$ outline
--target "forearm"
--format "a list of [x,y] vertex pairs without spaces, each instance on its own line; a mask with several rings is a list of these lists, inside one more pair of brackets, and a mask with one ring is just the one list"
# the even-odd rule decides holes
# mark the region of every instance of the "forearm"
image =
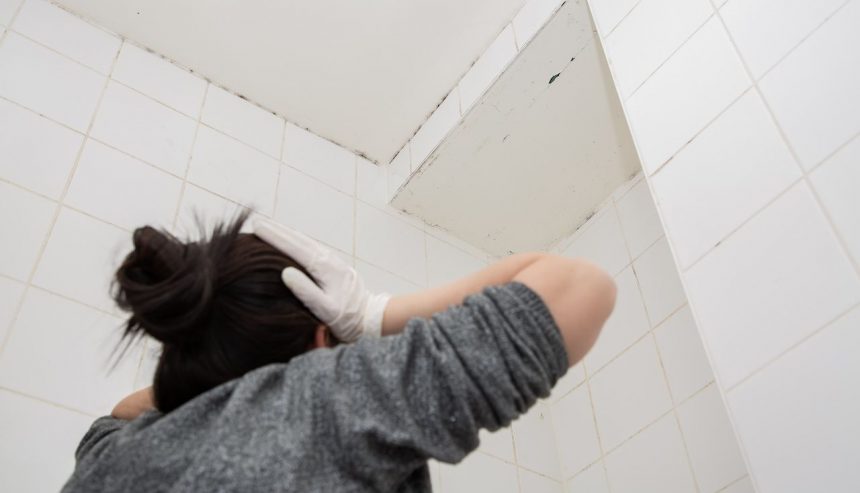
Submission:
[[421,291],[392,297],[386,307],[383,319],[382,334],[389,335],[400,333],[409,319],[415,317],[428,317],[435,313],[443,310],[452,305],[462,303],[466,296],[480,291],[486,286],[510,282],[518,273],[546,255],[538,252],[532,252],[512,255],[481,270],[453,282]]

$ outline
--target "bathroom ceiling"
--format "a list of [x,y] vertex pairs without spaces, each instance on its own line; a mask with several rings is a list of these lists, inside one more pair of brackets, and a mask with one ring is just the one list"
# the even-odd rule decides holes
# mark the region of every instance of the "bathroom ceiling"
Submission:
[[366,3],[349,0],[56,0],[59,4],[131,40],[173,60],[310,130],[380,163],[392,158],[523,4],[526,0],[384,0]]
[[476,106],[397,193],[391,204],[419,217],[494,255],[531,250],[542,250],[576,230],[613,191],[641,168],[611,78],[584,2],[567,2],[510,66]]

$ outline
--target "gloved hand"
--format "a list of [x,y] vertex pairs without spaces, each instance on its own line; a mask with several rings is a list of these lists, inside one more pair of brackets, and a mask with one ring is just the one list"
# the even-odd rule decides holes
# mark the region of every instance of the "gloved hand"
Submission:
[[310,311],[329,327],[335,337],[345,342],[353,342],[363,335],[380,336],[384,311],[391,296],[387,293],[374,294],[367,290],[355,270],[344,262],[328,249],[300,232],[269,221],[257,219],[254,223],[254,234],[290,257],[307,270],[314,279],[310,278],[298,269],[291,267],[285,268],[282,273],[283,282]]

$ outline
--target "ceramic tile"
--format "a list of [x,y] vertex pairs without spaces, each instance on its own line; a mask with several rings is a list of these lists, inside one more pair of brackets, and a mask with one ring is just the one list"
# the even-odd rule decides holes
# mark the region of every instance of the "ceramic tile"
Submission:
[[641,157],[643,170],[650,176],[749,87],[751,83],[731,42],[718,19],[713,16],[661,67],[626,101],[626,109]]
[[180,177],[184,176],[195,135],[196,121],[164,105],[118,83],[110,82],[108,86],[94,122],[90,135],[95,138]]
[[616,450],[606,456],[606,464],[609,481],[613,493],[693,493],[697,491],[686,457],[683,443],[676,420],[672,414],[668,414]]
[[590,373],[596,372],[625,349],[630,346],[649,331],[650,325],[640,293],[639,286],[632,268],[628,267],[615,277],[617,291],[615,308],[601,331],[596,344],[586,356],[585,361]]
[[640,85],[712,15],[713,8],[709,0],[689,0],[680,2],[675,0],[642,0],[631,11],[621,24],[607,37],[604,44],[608,58],[612,60],[613,72],[616,84],[622,99],[626,99]]
[[531,493],[563,493],[563,488],[561,483],[525,469],[520,468],[519,475],[520,479],[521,491],[525,491]]
[[835,224],[838,231],[855,261],[860,265],[860,221],[858,221],[858,211],[860,211],[860,195],[855,193],[856,186],[860,181],[860,137],[855,137],[852,141],[813,172],[810,176],[811,183],[823,205]]
[[273,157],[280,157],[281,147],[285,123],[283,119],[219,87],[210,84],[202,110],[201,121]]
[[716,385],[712,385],[678,407],[678,416],[694,473],[701,491],[705,493],[715,493],[733,482],[738,478],[746,474],[746,467],[722,398]]
[[356,226],[356,257],[367,261],[419,285],[426,285],[426,262],[423,232],[409,224],[391,215],[359,202],[357,206]]
[[3,478],[4,489],[18,492],[59,491],[72,473],[75,465],[73,452],[94,418],[0,389],[0,474]]
[[100,98],[105,81],[105,76],[96,72],[10,31],[0,47],[0,95],[81,132],[86,131]]
[[2,229],[4,238],[14,238],[14,241],[0,241],[0,273],[22,281],[27,280],[33,268],[52,223],[56,208],[56,203],[0,181],[0,229]]
[[15,281],[4,277],[0,277],[0,347],[5,339],[6,335],[15,315],[26,285],[21,282]]
[[356,196],[358,199],[378,207],[383,207],[387,205],[387,175],[385,166],[377,165],[361,157],[356,157]]
[[514,436],[517,464],[552,478],[560,479],[561,470],[549,410],[542,402],[538,402],[526,413],[513,422],[512,428]]
[[557,443],[559,460],[561,467],[562,477],[566,478],[575,475],[600,457],[601,453],[587,386],[581,386],[551,406],[552,420],[555,439]]
[[601,371],[591,377],[591,389],[598,427],[604,450],[611,450],[664,413],[672,408],[671,398],[663,374],[655,346],[651,338],[645,338],[608,365]]
[[295,125],[287,123],[284,141],[283,158],[284,162],[350,195],[355,194],[356,172],[356,156],[352,152]]
[[201,127],[198,133],[188,174],[188,181],[252,209],[258,210],[265,215],[270,215],[273,211],[280,165],[278,161],[247,145],[207,127]]
[[0,177],[41,194],[57,199],[61,195],[83,140],[82,135],[12,103],[0,99],[0,155],[5,156],[0,162]]
[[617,274],[630,263],[630,257],[626,247],[622,230],[614,207],[610,206],[600,210],[578,231],[575,239],[562,251],[562,255],[573,258],[582,257],[594,263],[612,275]]
[[720,10],[720,14],[754,77],[760,77],[816,28],[839,7],[844,4],[845,0],[825,0],[813,2],[770,0],[753,0],[739,1],[729,2]]
[[276,221],[298,230],[318,240],[343,251],[353,252],[353,227],[354,199],[286,165],[282,165],[278,189],[278,199],[274,217]]
[[19,12],[12,27],[15,31],[36,41],[104,74],[109,73],[121,43],[119,38],[46,1],[40,0],[27,0]]
[[643,180],[637,184],[617,202],[618,215],[629,249],[631,257],[635,259],[664,234],[663,228],[652,196],[647,183]]
[[147,225],[166,228],[172,224],[180,196],[181,180],[162,171],[93,140],[88,140],[84,148],[64,202],[68,206],[76,208],[123,228],[131,230]]
[[592,0],[589,3],[595,24],[598,26],[601,36],[606,37],[614,29],[640,0]]
[[460,105],[461,111],[465,114],[468,110],[494,82],[516,56],[517,50],[513,27],[509,23],[470,68],[459,82]]
[[485,266],[484,261],[469,254],[449,244],[430,235],[426,235],[426,247],[428,278],[428,286],[434,286],[441,285],[458,280],[481,269]]
[[375,292],[386,292],[393,295],[415,292],[421,289],[419,285],[406,280],[368,263],[361,260],[356,260],[355,265],[355,269],[361,277],[367,288]]
[[696,325],[689,307],[686,306],[671,316],[654,330],[654,334],[663,366],[667,376],[669,386],[675,402],[681,402],[714,380],[713,374]]
[[448,493],[472,493],[476,491],[489,491],[501,493],[516,493],[520,490],[517,486],[517,473],[516,466],[481,453],[477,452],[468,456],[460,463],[454,466],[441,463],[439,474],[443,492]]
[[521,51],[537,33],[550,19],[564,1],[559,0],[530,0],[524,4],[512,21],[513,28],[515,33],[518,47]]
[[513,445],[513,436],[510,428],[503,428],[493,432],[489,432],[485,429],[480,431],[479,435],[480,441],[479,450],[509,462],[516,462]]
[[156,100],[195,119],[199,117],[207,85],[205,80],[153,53],[140,48],[126,41],[123,45],[112,73],[111,78],[131,87]]
[[428,118],[412,138],[410,142],[411,146],[411,154],[412,170],[417,169],[445,137],[456,125],[460,119],[460,107],[458,91],[456,87],[441,103]]
[[791,351],[729,393],[728,399],[737,432],[742,438],[747,456],[760,493],[796,493],[814,491],[851,491],[860,487],[860,471],[857,467],[857,444],[860,439],[857,418],[860,413],[860,400],[856,391],[860,386],[860,371],[857,355],[860,350],[860,308],[856,308],[797,348]]
[[140,352],[128,351],[113,369],[112,352],[119,340],[121,319],[37,289],[30,289],[0,359],[0,385],[18,391],[67,406],[97,416],[107,415],[115,404],[132,391],[134,375],[140,360]]
[[130,233],[67,208],[62,208],[59,215],[33,279],[33,284],[82,302],[107,310],[115,310],[115,304],[110,297],[110,284],[116,269],[125,255],[132,250]]
[[664,237],[657,242],[644,253],[634,262],[633,267],[640,285],[644,302],[653,328],[687,301],[674,260]]
[[842,252],[830,227],[805,184],[799,183],[747,223],[686,273],[686,284],[701,333],[707,344],[716,373],[720,375],[722,386],[729,388],[753,371],[860,300],[860,282],[849,261]]
[[567,481],[565,491],[567,493],[609,493],[609,488],[602,463],[596,463]]
[[807,171],[860,131],[860,98],[856,94],[856,89],[860,84],[860,62],[857,50],[845,49],[860,44],[860,30],[855,28],[860,22],[860,2],[850,2],[825,23],[761,80],[759,84],[764,97]]
[[785,144],[761,99],[755,91],[749,91],[682,150],[652,178],[652,184],[681,265],[687,267],[717,244],[727,235],[801,176],[801,171]]

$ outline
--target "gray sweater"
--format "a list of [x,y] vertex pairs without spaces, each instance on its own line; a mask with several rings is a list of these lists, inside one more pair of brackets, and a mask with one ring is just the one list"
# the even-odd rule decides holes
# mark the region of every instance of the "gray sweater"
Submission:
[[169,413],[148,412],[130,422],[104,417],[96,420],[76,450],[77,465],[63,492],[240,492],[431,491],[427,462],[429,458],[456,464],[479,445],[478,431],[504,427],[544,396],[567,369],[567,357],[557,325],[540,297],[521,282],[491,286],[428,319],[412,318],[402,334],[307,352],[285,364],[268,365],[204,393]]

